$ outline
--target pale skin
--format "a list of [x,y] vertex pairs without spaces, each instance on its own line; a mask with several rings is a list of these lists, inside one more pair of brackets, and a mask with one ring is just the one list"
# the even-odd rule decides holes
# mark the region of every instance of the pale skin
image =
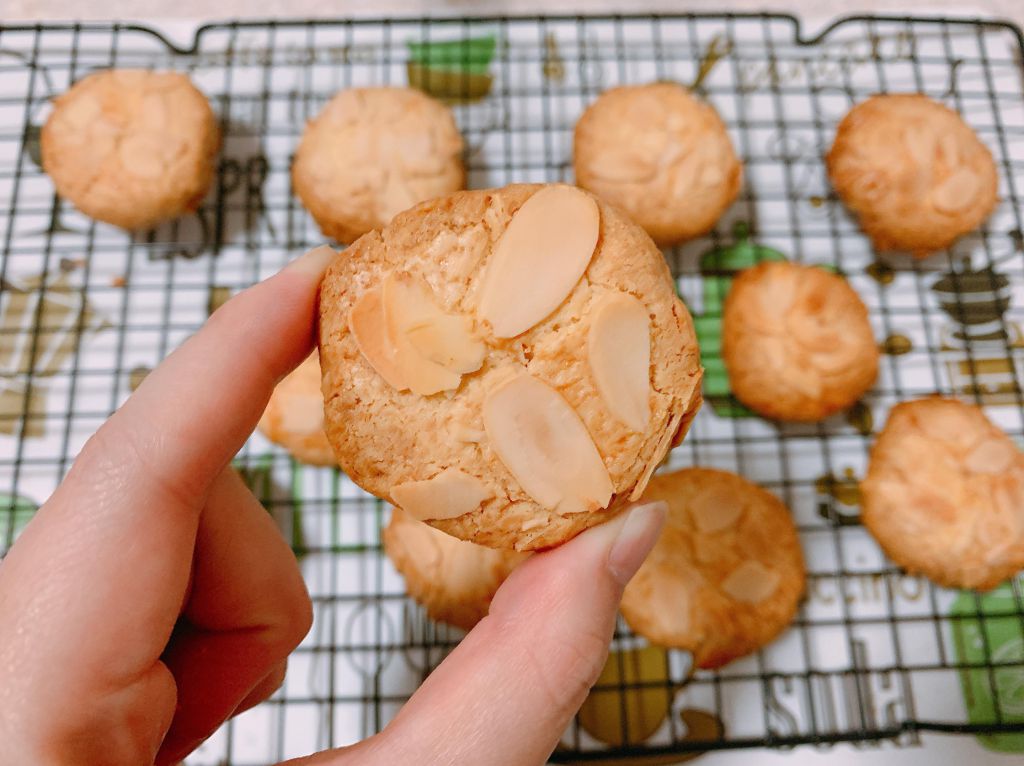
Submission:
[[[226,719],[268,698],[282,683],[287,657],[308,631],[312,618],[310,601],[294,557],[268,515],[228,465],[257,423],[275,384],[307,355],[313,342],[317,288],[329,254],[315,251],[223,305],[203,328],[156,369],[84,447],[67,476],[0,564],[0,763],[30,763],[36,766],[174,764],[186,757]],[[290,762],[296,764],[488,763],[498,766],[544,763],[603,666],[622,590],[653,545],[665,517],[661,503],[639,506],[551,551],[531,557],[499,590],[489,614],[425,682],[382,733],[349,747]]]

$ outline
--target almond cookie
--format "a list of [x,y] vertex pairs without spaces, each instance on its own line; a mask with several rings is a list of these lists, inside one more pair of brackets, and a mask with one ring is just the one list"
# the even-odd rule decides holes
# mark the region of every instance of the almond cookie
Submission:
[[672,245],[709,231],[737,196],[741,183],[742,170],[723,122],[714,108],[691,95],[684,87],[673,83],[660,82],[646,85],[617,87],[604,92],[582,115],[575,128],[574,161],[577,184],[625,210],[660,245]]
[[777,420],[818,421],[855,403],[872,385],[877,376],[879,353],[864,303],[845,279],[820,267],[773,260],[741,271],[734,281],[724,304],[722,331],[722,354],[733,393],[740,401],[763,416]]
[[315,352],[277,385],[259,422],[258,428],[269,440],[282,446],[298,461],[319,466],[335,466],[336,462],[333,451],[325,433],[324,402],[321,392],[321,375],[318,354]]
[[861,226],[878,251],[899,250],[921,257],[950,246],[960,236],[974,229],[991,214],[997,202],[997,171],[991,152],[956,112],[922,94],[876,95],[855,106],[841,121],[832,147],[826,158],[829,174],[840,198],[859,218]]
[[805,584],[805,567],[796,529],[786,506],[772,494],[734,473],[704,468],[692,468],[653,477],[644,495],[644,500],[664,500],[670,505],[666,524],[651,554],[626,588],[620,610],[631,628],[654,644],[691,651],[695,668],[716,668],[767,645],[793,621]]
[[621,213],[571,185],[520,185],[458,193],[422,204],[399,215],[381,231],[370,232],[334,260],[321,285],[320,342],[328,436],[345,471],[359,486],[452,535],[491,547],[529,550],[556,545],[617,513],[628,500],[636,499],[673,440],[682,436],[699,405],[701,369],[691,317],[677,297],[665,259],[644,232]]
[[463,142],[450,108],[415,89],[383,87],[352,89],[339,92],[307,126],[293,161],[292,176],[295,192],[316,221],[324,235],[348,244],[363,234],[388,223],[395,214],[418,203],[463,188],[466,179],[461,157]]
[[394,566],[404,578],[408,594],[424,607],[432,620],[447,623],[468,631],[487,614],[494,594],[511,572],[528,554],[490,548],[457,539],[415,519],[400,509],[394,508],[388,525],[382,533],[384,549]]
[[921,573],[942,586],[989,590],[1024,568],[1024,455],[1007,435],[991,423],[978,407],[957,400],[934,397],[897,404],[872,449],[868,471],[861,485],[861,520],[892,560],[912,573]]
[[54,107],[41,132],[42,166],[52,179],[57,192],[88,216],[128,229],[146,229],[196,209],[209,188],[215,169],[215,157],[220,144],[220,132],[208,100],[184,74],[115,68],[86,76],[54,101]]

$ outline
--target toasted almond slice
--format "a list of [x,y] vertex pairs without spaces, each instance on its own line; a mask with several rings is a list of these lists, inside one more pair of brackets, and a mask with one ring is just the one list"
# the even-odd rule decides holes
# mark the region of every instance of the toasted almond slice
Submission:
[[461,380],[461,375],[440,365],[422,355],[408,336],[408,330],[427,324],[445,315],[433,302],[429,286],[420,278],[402,272],[389,274],[384,280],[382,290],[383,309],[388,336],[394,345],[396,362],[402,378],[413,392],[424,396],[458,388]]
[[516,212],[485,265],[477,316],[490,323],[495,337],[510,338],[525,332],[553,312],[572,291],[590,262],[599,236],[599,210],[593,198],[572,186],[552,185],[537,192]]
[[712,534],[730,528],[738,521],[744,510],[744,498],[725,484],[716,484],[710,486],[690,501],[688,509],[699,532],[706,534]]
[[483,406],[484,425],[491,447],[530,497],[547,509],[563,514],[597,510],[607,506],[614,490],[605,465],[580,417],[557,391],[524,371],[501,384],[488,393]]
[[483,501],[494,496],[479,479],[455,468],[448,468],[428,480],[404,482],[391,488],[391,496],[395,503],[412,516],[422,521],[455,518],[476,510]]
[[592,309],[592,317],[588,335],[588,360],[597,389],[610,413],[633,431],[642,432],[648,423],[650,414],[650,324],[647,309],[638,299],[626,293],[618,292],[604,295]]
[[406,335],[419,353],[429,360],[454,372],[465,374],[478,370],[482,365],[486,350],[484,344],[473,336],[471,318],[455,315],[441,315],[407,330]]
[[968,208],[977,197],[981,189],[981,183],[979,178],[969,167],[961,166],[943,181],[932,193],[932,203],[939,212],[950,215],[958,214]]
[[772,595],[777,589],[781,581],[781,575],[776,571],[768,568],[756,560],[747,560],[738,566],[722,583],[721,589],[735,600],[754,605],[761,603]]
[[652,453],[651,457],[628,498],[631,502],[639,499],[646,488],[653,473],[657,468],[671,447],[675,439],[684,415],[679,401],[675,400],[672,405],[680,408],[670,418]]
[[1008,470],[1016,457],[1017,449],[1008,438],[1003,437],[985,439],[979,444],[965,457],[963,465],[970,472],[982,474],[1000,474]]
[[357,299],[349,313],[348,326],[360,351],[377,373],[390,385],[399,391],[404,391],[410,389],[397,363],[395,346],[388,336],[382,302],[382,292],[380,288],[374,288],[365,292]]

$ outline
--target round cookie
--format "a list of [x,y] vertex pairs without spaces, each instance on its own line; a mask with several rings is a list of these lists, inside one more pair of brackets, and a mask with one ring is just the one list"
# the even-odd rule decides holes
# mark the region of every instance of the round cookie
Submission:
[[307,125],[294,158],[292,177],[296,194],[315,219],[324,235],[347,244],[369,231],[386,225],[394,215],[420,202],[463,188],[466,177],[461,158],[463,143],[450,108],[414,88],[356,88],[340,92]]
[[804,561],[796,530],[788,509],[777,497],[734,473],[704,468],[692,468],[653,477],[644,495],[644,500],[664,500],[670,506],[666,524],[652,552],[625,589],[620,611],[631,628],[654,644],[691,651],[695,667],[716,668],[767,645],[787,627],[794,618],[805,584]]
[[275,386],[265,411],[258,424],[258,428],[269,440],[282,446],[298,461],[312,465],[333,467],[337,465],[334,454],[325,432],[324,405],[321,390],[321,374],[318,355],[316,351]]
[[605,91],[587,109],[576,124],[574,143],[574,164],[577,184],[623,209],[661,245],[669,246],[709,231],[739,193],[742,170],[722,120],[713,107],[695,98],[682,86],[664,81],[650,84],[618,87]]
[[828,171],[839,197],[859,218],[862,229],[871,238],[876,251],[899,250],[921,257],[950,246],[958,237],[976,228],[993,210],[997,202],[998,173],[991,152],[956,112],[922,94],[876,95],[853,107],[840,123],[833,145],[826,158]]
[[957,400],[935,397],[896,404],[872,449],[867,475],[861,485],[861,520],[892,560],[911,573],[921,573],[942,586],[983,590],[991,589],[1024,568],[1024,455],[1007,435],[991,423],[978,407]]
[[424,607],[432,620],[447,623],[469,632],[487,613],[494,594],[511,572],[528,554],[489,548],[457,539],[413,518],[399,508],[394,508],[388,525],[382,533],[384,549],[394,566],[404,578],[408,594]]
[[639,494],[674,439],[681,437],[700,404],[701,369],[692,320],[677,295],[663,256],[646,234],[616,209],[569,185],[517,185],[498,189],[455,193],[400,213],[384,230],[367,234],[334,260],[321,285],[320,337],[328,436],[345,472],[361,487],[456,537],[492,547],[530,550],[556,545],[611,516]]
[[212,181],[221,134],[208,100],[183,73],[114,69],[91,73],[54,100],[54,108],[41,131],[41,160],[58,193],[88,216],[131,230],[146,229],[198,208]]
[[864,303],[845,279],[823,268],[773,260],[741,271],[733,282],[723,308],[722,353],[733,393],[740,401],[763,416],[774,419],[796,421],[818,421],[855,403],[872,385],[877,377],[879,353]]

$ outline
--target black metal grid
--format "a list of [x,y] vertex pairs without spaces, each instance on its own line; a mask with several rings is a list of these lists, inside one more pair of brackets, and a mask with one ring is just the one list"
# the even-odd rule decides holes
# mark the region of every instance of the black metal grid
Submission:
[[[297,252],[321,242],[317,231],[291,193],[287,171],[302,125],[336,90],[351,85],[407,83],[408,43],[496,38],[487,97],[454,105],[466,141],[470,187],[571,179],[571,133],[578,114],[597,93],[614,84],[666,78],[694,85],[722,112],[747,170],[742,195],[712,234],[665,254],[694,313],[712,319],[723,272],[703,255],[734,243],[734,222],[747,222],[756,241],[798,260],[831,265],[845,274],[870,307],[875,330],[891,351],[857,421],[778,427],[756,419],[720,418],[707,406],[669,465],[711,465],[739,471],[781,495],[796,515],[808,561],[810,595],[792,629],[773,645],[720,671],[691,674],[685,654],[663,652],[657,680],[628,680],[638,641],[620,624],[612,664],[620,679],[596,687],[622,722],[612,747],[575,722],[554,759],[562,761],[751,746],[889,739],[912,745],[922,729],[990,734],[1024,732],[1018,685],[1024,677],[1024,586],[1016,580],[995,600],[945,591],[894,569],[856,522],[856,500],[844,494],[863,469],[872,435],[894,402],[937,391],[982,401],[999,424],[1019,440],[1023,433],[1020,326],[1024,326],[1024,41],[1019,30],[1000,22],[851,17],[807,39],[794,18],[769,14],[222,23],[202,27],[186,48],[138,24],[0,26],[0,433],[0,529],[0,551],[9,546],[18,525],[60,480],[85,439],[128,394],[131,383],[204,321],[209,305],[273,272]],[[336,472],[299,466],[256,435],[239,457],[239,465],[294,542],[315,602],[315,628],[293,657],[287,683],[273,699],[223,728],[189,763],[257,764],[348,743],[379,730],[461,634],[425,620],[380,552],[378,530],[387,510]],[[49,99],[92,69],[117,65],[189,70],[215,106],[225,137],[217,182],[197,215],[133,237],[83,217],[56,196],[33,156]],[[998,160],[1002,204],[981,231],[925,262],[894,258],[879,266],[863,236],[830,191],[821,162],[839,117],[854,103],[875,91],[921,90],[962,111]],[[956,338],[971,329],[957,320],[986,292],[1010,304],[987,326],[1001,341]],[[631,718],[660,696],[668,712],[656,732],[641,741]],[[428,72],[426,83],[473,94],[482,83],[466,70],[454,79]],[[484,66],[487,53],[468,43],[454,49],[458,63]],[[946,279],[943,309],[935,286]]]

